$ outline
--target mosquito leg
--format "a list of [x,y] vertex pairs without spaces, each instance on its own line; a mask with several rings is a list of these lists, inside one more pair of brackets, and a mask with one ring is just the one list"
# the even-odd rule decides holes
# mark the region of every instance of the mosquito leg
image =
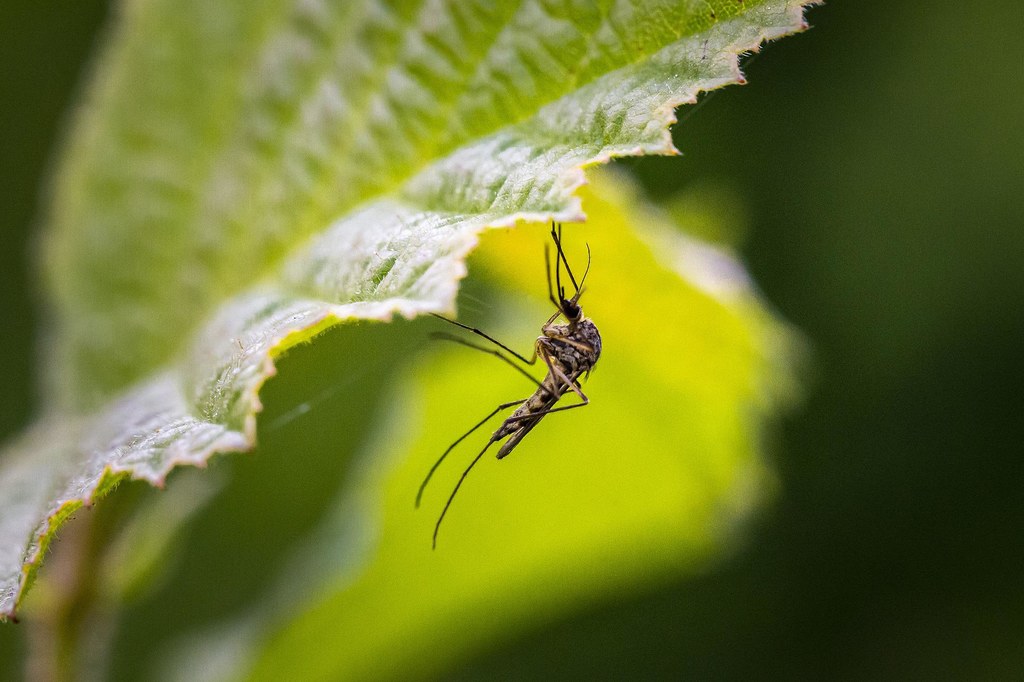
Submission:
[[497,407],[482,420],[470,429],[450,445],[433,465],[430,469],[418,490],[416,497],[415,503],[416,509],[420,506],[422,495],[429,481],[436,470],[448,455],[457,445],[501,411],[510,407],[524,403],[528,399],[521,399],[501,404]]
[[[572,272],[567,260],[562,246],[561,233],[561,224],[558,224],[558,229],[556,234],[555,223],[552,221],[552,227],[551,236],[556,245],[557,251],[557,255],[565,267],[576,292],[579,292],[580,288]],[[556,280],[558,273],[556,262]],[[559,290],[561,288],[559,283]],[[563,298],[565,297],[560,293]]]
[[[569,388],[581,398],[582,402],[577,404],[535,411],[515,417],[509,417],[505,423],[513,423],[550,414],[556,412],[583,407],[589,404],[589,399],[582,391],[576,381],[569,379],[561,369],[551,361],[550,356],[542,353],[542,357],[549,368],[550,373],[560,380],[564,386]],[[565,393],[560,387],[556,399]]]
[[526,364],[531,365],[535,364],[536,360],[536,353],[529,359],[523,356],[479,329],[469,326],[434,313],[430,313],[432,316],[471,332],[488,340]]
[[590,354],[594,354],[594,348],[588,344],[566,337],[560,334],[553,335],[554,327],[552,319],[542,327],[541,332],[548,338],[554,339],[567,344],[584,352]]
[[548,244],[545,243],[544,253],[545,261],[545,272],[546,274],[549,299],[555,307],[557,311],[548,322],[549,325],[561,312],[561,307],[559,302],[556,298],[552,286],[552,282],[550,261]]
[[440,526],[455,496],[471,470],[495,441],[493,436],[476,456],[465,470],[458,481],[448,499],[435,525],[432,542],[432,549],[436,549],[437,539]]
[[527,372],[521,367],[517,365],[509,358],[501,353],[500,351],[472,343],[454,335],[443,332],[432,332],[431,337],[437,339],[450,341],[472,348],[499,358],[508,364],[527,378],[538,387],[542,386],[541,382]]
[[[561,232],[562,234],[561,224],[557,224],[557,233],[556,230],[556,223],[552,222],[551,236],[557,248],[556,267],[556,280],[558,276],[558,270],[559,260],[565,267],[574,287],[575,291],[572,301],[576,302],[582,293],[584,286],[591,264],[591,251],[588,243],[586,246],[588,256],[587,263],[584,273],[578,285],[569,265],[562,245]],[[558,303],[552,295],[551,297],[557,308],[560,307]],[[560,296],[564,297],[564,293],[560,291]],[[560,283],[558,288],[561,290]],[[547,261],[547,253],[545,256]]]
[[[505,423],[513,423],[539,417],[556,412],[583,407],[589,404],[589,398],[583,393],[578,384],[574,381],[569,379],[561,369],[551,361],[548,355],[542,353],[542,357],[548,366],[551,373],[555,376],[567,387],[578,395],[583,402],[577,404],[535,411],[524,414],[517,417],[513,416],[508,418]],[[559,397],[565,393],[559,392]]]
[[506,420],[506,423],[512,423],[538,417],[557,412],[584,407],[589,405],[589,399],[585,402],[543,410],[539,410],[528,414],[521,415],[518,417],[511,417]]
[[[568,377],[561,368],[553,362],[549,353],[544,351],[541,356],[548,368],[550,373],[562,382],[566,386],[580,397],[584,404],[589,404],[589,399],[584,394],[576,380]],[[578,377],[578,373],[574,376]]]
[[[551,358],[551,352],[538,341],[537,348],[537,352],[544,360],[544,364],[548,366],[548,375],[557,379],[585,402],[590,402],[590,399],[585,395],[577,382],[580,373],[572,375],[572,379],[568,378],[560,366],[554,364]],[[565,391],[558,391],[559,398]],[[572,341],[572,339],[559,339],[562,341]]]
[[593,347],[591,345],[572,339],[566,338],[562,338],[561,340],[571,346],[586,353],[591,354],[595,352]]

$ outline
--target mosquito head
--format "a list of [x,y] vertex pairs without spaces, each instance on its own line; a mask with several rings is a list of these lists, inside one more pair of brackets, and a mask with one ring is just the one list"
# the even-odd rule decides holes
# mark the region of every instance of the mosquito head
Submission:
[[583,315],[581,307],[575,302],[575,296],[574,299],[567,300],[563,298],[559,307],[562,313],[570,323],[577,323],[582,319]]
[[[589,272],[591,259],[589,245],[587,245],[588,259],[587,266],[582,279],[577,283],[565,256],[561,241],[561,225],[552,222],[551,231],[551,237],[556,247],[555,280],[555,287],[552,288],[551,268],[547,247],[545,251],[546,270],[549,290],[549,298],[570,323],[574,324],[582,320],[583,314],[578,302],[584,290],[584,283]],[[575,291],[571,297],[567,297],[565,289],[561,282],[560,272],[563,264]]]

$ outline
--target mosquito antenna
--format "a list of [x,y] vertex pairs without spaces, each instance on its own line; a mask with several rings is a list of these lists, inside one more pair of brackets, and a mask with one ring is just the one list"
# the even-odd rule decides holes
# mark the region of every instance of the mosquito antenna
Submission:
[[432,545],[432,549],[436,549],[437,539],[440,526],[454,498],[470,471],[476,464],[495,440],[492,435],[492,437],[485,446],[472,461],[463,473],[448,499],[436,523],[433,535]]
[[585,282],[590,269],[591,261],[591,250],[588,243],[586,246],[588,257],[587,264],[583,276],[580,281],[580,284],[572,300],[573,304],[578,301],[585,289]]

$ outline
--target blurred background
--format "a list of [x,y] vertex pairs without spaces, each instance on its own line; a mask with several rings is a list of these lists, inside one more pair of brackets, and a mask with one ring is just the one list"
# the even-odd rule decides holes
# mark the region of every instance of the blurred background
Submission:
[[[747,545],[706,572],[644,597],[614,601],[509,642],[452,674],[459,679],[562,677],[767,677],[1020,679],[1024,664],[1024,447],[1021,442],[1024,375],[1024,157],[1022,60],[1017,3],[834,2],[809,12],[812,31],[773,44],[745,64],[749,85],[728,88],[681,112],[674,138],[685,156],[618,162],[635,173],[654,199],[674,207],[726,193],[740,202],[742,252],[768,300],[808,338],[805,404],[780,424],[770,452],[780,483],[776,501],[753,523]],[[17,0],[0,4],[0,185],[5,191],[0,220],[0,357],[0,438],[19,431],[31,415],[33,340],[39,321],[29,254],[47,165],[59,142],[63,122],[109,10],[106,2],[30,3]],[[0,634],[0,661],[15,656],[23,635],[6,627]]]

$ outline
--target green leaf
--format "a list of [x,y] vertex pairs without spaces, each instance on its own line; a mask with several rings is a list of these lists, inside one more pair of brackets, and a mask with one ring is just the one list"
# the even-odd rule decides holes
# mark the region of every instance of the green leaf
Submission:
[[575,191],[583,181],[582,167],[616,156],[674,152],[667,131],[676,105],[694,100],[698,92],[741,80],[735,55],[802,27],[802,2],[556,3],[429,3],[193,2],[125,3],[57,173],[44,253],[50,320],[45,368],[46,408],[38,424],[6,451],[0,471],[0,617],[11,617],[57,527],[77,508],[91,504],[126,476],[160,485],[176,465],[202,466],[213,454],[253,447],[259,390],[281,352],[348,318],[384,319],[450,309],[478,231],[524,219],[583,219]]
[[[322,528],[300,546],[276,589],[259,595],[239,623],[224,623],[181,642],[167,667],[191,679],[226,651],[234,652],[234,675],[248,669],[254,678],[401,679],[444,677],[459,660],[598,601],[653,589],[681,574],[702,569],[732,545],[746,518],[770,490],[771,475],[760,456],[763,424],[791,394],[791,338],[758,301],[744,270],[727,251],[679,234],[665,216],[643,210],[644,198],[606,174],[598,174],[582,193],[588,224],[566,227],[565,240],[571,264],[586,263],[585,240],[594,256],[581,306],[601,329],[605,351],[584,390],[592,401],[585,409],[549,416],[505,459],[483,458],[467,479],[442,526],[437,551],[431,552],[432,525],[462,471],[501,420],[497,418],[456,447],[433,477],[419,509],[412,502],[421,479],[444,448],[498,404],[530,394],[531,384],[495,358],[454,345],[435,344],[385,403],[395,408],[362,451]],[[472,279],[491,283],[474,297],[488,309],[488,330],[516,349],[525,350],[550,312],[543,272],[544,226],[526,226],[514,231],[486,234],[470,261]]]

